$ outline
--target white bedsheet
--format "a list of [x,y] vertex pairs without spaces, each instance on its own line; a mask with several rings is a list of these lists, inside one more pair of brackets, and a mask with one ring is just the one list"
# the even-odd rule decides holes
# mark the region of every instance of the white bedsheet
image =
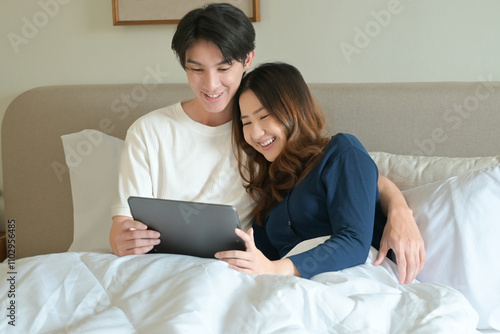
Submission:
[[[243,333],[476,333],[477,314],[461,294],[443,285],[423,284],[399,285],[391,273],[390,267],[372,266],[370,256],[366,264],[339,272],[324,273],[308,280],[295,277],[264,275],[246,275],[227,268],[226,263],[215,260],[163,254],[117,257],[111,254],[70,252],[40,256],[18,260],[15,265],[15,298],[7,298],[11,286],[7,276],[0,284],[1,307],[3,315],[13,300],[15,304],[15,327],[9,325],[10,318],[3,316],[0,322],[0,333]],[[8,263],[1,263],[1,273],[9,273]]]

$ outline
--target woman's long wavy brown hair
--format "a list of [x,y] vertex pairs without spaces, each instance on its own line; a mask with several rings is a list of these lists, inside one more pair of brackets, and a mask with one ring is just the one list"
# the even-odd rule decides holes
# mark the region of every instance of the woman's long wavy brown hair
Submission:
[[[329,140],[324,134],[326,123],[324,115],[314,99],[300,72],[291,65],[283,63],[267,63],[259,66],[245,76],[235,97],[235,111],[233,115],[233,146],[238,162],[239,172],[245,182],[245,188],[256,204],[252,212],[258,225],[263,225],[265,217],[276,203],[282,201],[290,190],[300,183],[304,178],[319,161],[322,155],[323,149]],[[250,145],[244,139],[239,100],[242,93],[248,90],[252,91],[272,117],[278,121],[283,127],[287,141],[283,150],[273,162],[268,161]]]

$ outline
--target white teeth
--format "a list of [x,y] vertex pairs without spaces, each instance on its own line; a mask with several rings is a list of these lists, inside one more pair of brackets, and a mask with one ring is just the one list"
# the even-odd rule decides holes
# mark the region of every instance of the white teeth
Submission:
[[205,94],[209,97],[212,98],[216,98],[220,96],[222,94],[220,93],[218,94]]
[[262,142],[259,144],[263,147],[265,147],[269,145],[273,142],[274,142],[275,138],[271,138],[269,139],[264,142]]

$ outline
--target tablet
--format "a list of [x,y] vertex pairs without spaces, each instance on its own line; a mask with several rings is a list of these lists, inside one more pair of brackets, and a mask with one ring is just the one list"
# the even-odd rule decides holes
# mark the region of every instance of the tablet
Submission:
[[151,229],[160,232],[160,244],[156,245],[149,253],[168,253],[188,255],[213,259],[216,252],[228,250],[245,250],[244,241],[236,235],[235,228],[240,228],[240,224],[236,209],[231,205],[210,204],[195,202],[149,198],[130,196],[128,201],[133,219],[145,223]]

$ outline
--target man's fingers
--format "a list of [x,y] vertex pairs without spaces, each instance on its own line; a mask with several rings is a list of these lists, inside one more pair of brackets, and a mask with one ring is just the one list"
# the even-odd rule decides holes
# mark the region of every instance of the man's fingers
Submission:
[[138,240],[136,241],[154,239],[159,240],[160,234],[159,232],[152,230],[131,230],[125,235],[127,236],[127,240]]
[[121,224],[123,230],[145,230],[147,229],[147,225],[146,225],[141,222],[134,220],[130,219],[126,219],[128,220],[123,221],[122,226]]
[[425,261],[425,251],[421,250],[414,255],[416,256],[412,261],[407,263],[407,271],[406,275],[405,284],[407,284],[412,283],[423,268]]
[[149,252],[156,245],[160,243],[160,239],[146,238],[141,238],[139,239],[130,239],[121,243],[119,250],[120,255],[143,254]]
[[400,284],[405,284],[406,279],[407,275],[407,262],[405,256],[401,255],[396,255],[396,257],[398,268],[398,272],[399,280]]
[[425,264],[426,258],[425,248],[423,246],[420,250],[419,254],[420,262],[419,272],[423,269]]
[[133,255],[144,254],[148,252],[154,248],[154,246],[149,246],[145,247],[142,247],[129,249],[123,252],[121,255]]
[[147,230],[148,226],[141,222],[131,219],[127,219],[122,224],[122,230],[126,232],[127,240],[134,239],[157,239],[160,237],[160,233],[156,231],[152,230]]
[[406,269],[406,276],[404,282],[404,284],[408,284],[412,282],[415,278],[417,274],[417,269],[419,265],[417,264],[418,260],[417,259],[413,259],[413,261],[409,261],[407,264]]
[[118,253],[119,256],[137,254],[143,254],[149,252],[156,245],[160,243],[159,234],[158,232],[151,230],[143,230],[131,229],[133,230],[124,231],[119,237],[120,241],[117,247]]
[[379,265],[383,262],[386,257],[389,250],[389,248],[387,245],[383,244],[381,244],[375,261],[374,264],[375,265]]

